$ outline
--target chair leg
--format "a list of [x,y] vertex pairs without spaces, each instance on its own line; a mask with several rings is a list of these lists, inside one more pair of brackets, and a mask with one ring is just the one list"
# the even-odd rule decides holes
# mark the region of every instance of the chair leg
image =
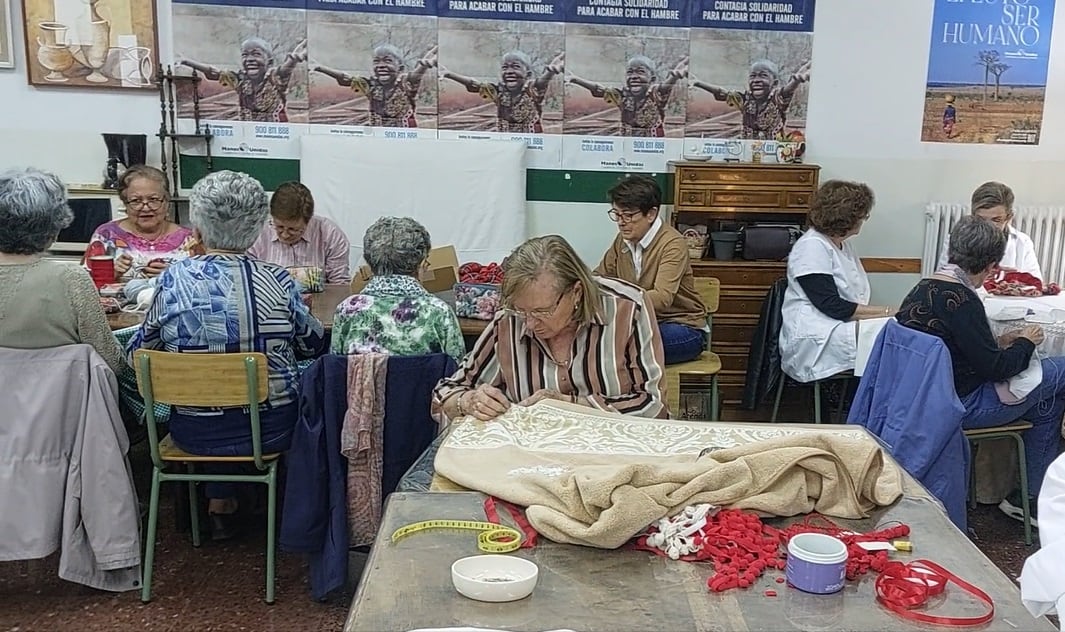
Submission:
[[1026,467],[1026,458],[1023,438],[1020,434],[1014,433],[1011,435],[1014,439],[1017,447],[1018,459],[1018,465],[1020,477],[1020,491],[1022,505],[1024,524],[1025,542],[1029,547],[1032,543],[1032,532],[1029,495],[1029,482]]
[[815,418],[814,420],[816,424],[822,424],[821,396],[820,381],[814,381],[813,384],[814,406],[814,414]]
[[275,583],[276,523],[276,490],[277,468],[276,462],[271,465],[268,481],[268,499],[266,567],[266,604],[273,604],[275,600]]
[[153,467],[152,480],[150,494],[150,502],[145,552],[143,563],[141,600],[145,603],[149,602],[151,598],[151,586],[156,539],[159,505],[160,473],[159,469]]
[[843,417],[843,413],[845,406],[849,389],[850,380],[845,378],[842,382],[842,388],[834,419],[832,423],[842,424],[846,421]]
[[[193,480],[188,482],[189,505],[190,527],[192,538],[193,546],[198,548],[201,544],[201,536],[199,520],[199,505],[196,484]],[[194,465],[188,462],[187,468],[189,474],[194,474]]]
[[971,452],[969,462],[968,483],[968,500],[970,509],[975,509],[977,504],[976,497],[976,457],[979,443],[970,441]]
[[711,402],[710,421],[719,421],[721,410],[718,376],[716,374],[712,376],[711,387]]
[[777,420],[779,408],[785,383],[786,377],[782,374],[779,379],[771,418],[771,422],[776,422]]

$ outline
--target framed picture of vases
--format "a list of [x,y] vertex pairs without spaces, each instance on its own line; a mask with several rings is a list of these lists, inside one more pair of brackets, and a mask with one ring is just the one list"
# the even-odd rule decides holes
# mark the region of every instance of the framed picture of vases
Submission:
[[10,0],[0,0],[0,68],[14,68],[13,40],[11,21],[11,17]]
[[158,40],[155,2],[151,0],[23,0],[23,28],[26,45],[28,82],[34,86],[136,90],[154,89],[154,77],[158,63]]

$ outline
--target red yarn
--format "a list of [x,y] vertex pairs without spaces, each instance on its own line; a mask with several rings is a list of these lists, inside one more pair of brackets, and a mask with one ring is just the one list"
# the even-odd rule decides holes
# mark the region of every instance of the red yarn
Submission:
[[[698,547],[695,553],[678,558],[685,561],[713,561],[715,573],[707,582],[710,590],[719,592],[738,587],[748,588],[768,569],[784,570],[785,566],[786,546],[791,537],[803,533],[822,533],[840,538],[847,547],[849,557],[846,566],[846,579],[854,579],[869,571],[880,572],[888,562],[887,551],[868,551],[857,544],[861,542],[884,542],[910,534],[910,528],[903,523],[863,535],[842,528],[817,514],[809,515],[801,522],[780,530],[763,524],[757,515],[735,509],[726,509],[707,519],[706,525],[693,535],[693,543]],[[637,538],[633,547],[665,556],[663,551],[647,544],[647,535],[658,531],[652,527],[648,533]]]
[[501,266],[495,262],[484,265],[473,262],[462,265],[459,269],[459,281],[463,283],[478,284],[501,284],[503,280],[503,272]]

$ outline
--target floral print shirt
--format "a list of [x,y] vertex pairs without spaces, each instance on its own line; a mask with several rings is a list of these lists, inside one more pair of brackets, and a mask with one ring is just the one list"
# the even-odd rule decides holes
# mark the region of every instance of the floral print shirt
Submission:
[[445,353],[459,362],[465,354],[465,346],[457,318],[448,304],[427,292],[414,277],[399,275],[384,275],[371,278],[360,294],[353,295],[338,305],[332,329],[332,352],[338,354],[383,353],[395,355],[410,356]]

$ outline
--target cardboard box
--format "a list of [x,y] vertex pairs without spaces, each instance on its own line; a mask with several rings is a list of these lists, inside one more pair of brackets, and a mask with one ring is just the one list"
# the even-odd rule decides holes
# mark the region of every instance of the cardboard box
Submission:
[[[451,245],[432,249],[427,256],[428,266],[420,275],[419,280],[429,293],[449,292],[458,281],[458,274],[459,264],[455,248]],[[350,284],[350,289],[353,294],[358,293],[363,289],[372,276],[368,266],[362,265],[355,273]]]

